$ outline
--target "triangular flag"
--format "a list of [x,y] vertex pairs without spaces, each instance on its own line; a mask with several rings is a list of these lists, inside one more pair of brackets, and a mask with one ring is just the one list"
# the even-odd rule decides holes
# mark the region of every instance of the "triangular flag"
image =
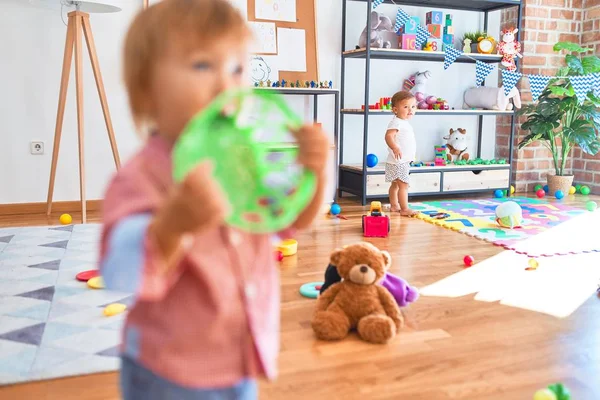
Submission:
[[581,104],[587,99],[587,95],[592,88],[593,80],[591,75],[584,75],[582,76],[570,76],[569,79],[574,89],[576,96]]
[[402,26],[403,26],[410,20],[410,16],[403,10],[402,9],[398,9],[395,22],[394,31],[394,32],[398,32]]
[[476,82],[477,86],[480,86],[487,76],[492,72],[495,67],[493,64],[487,64],[478,60],[476,62]]
[[423,46],[423,45],[431,35],[431,33],[426,29],[419,25],[417,28],[417,32],[415,45],[417,50],[421,50]]
[[600,96],[600,71],[599,73],[595,73],[591,74],[592,78],[592,89],[594,93],[596,96]]
[[445,49],[444,64],[444,68],[445,70],[449,68],[449,66],[453,64],[457,58],[458,58],[464,53],[460,50],[458,50],[450,46],[446,46]]
[[386,0],[374,0],[372,4],[372,8],[374,9],[383,3]]
[[502,70],[502,79],[505,95],[508,96],[510,92],[515,86],[518,81],[522,76],[522,74],[516,71]]
[[543,75],[528,75],[529,80],[530,84],[530,88],[532,95],[533,101],[537,101],[544,90],[548,84],[552,77]]

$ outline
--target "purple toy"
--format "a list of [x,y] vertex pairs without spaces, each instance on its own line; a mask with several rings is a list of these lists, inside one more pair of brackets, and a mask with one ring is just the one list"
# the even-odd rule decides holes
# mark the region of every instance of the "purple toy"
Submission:
[[391,293],[400,307],[405,307],[419,298],[419,294],[416,288],[410,286],[405,280],[394,275],[388,272],[384,278],[381,284],[384,287]]

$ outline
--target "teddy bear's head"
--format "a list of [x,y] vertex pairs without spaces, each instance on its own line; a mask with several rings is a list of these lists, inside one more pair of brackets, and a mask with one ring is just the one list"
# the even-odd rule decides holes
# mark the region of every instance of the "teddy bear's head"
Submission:
[[369,285],[379,282],[385,275],[391,264],[391,258],[388,252],[377,249],[374,245],[365,242],[347,246],[342,249],[335,250],[331,256],[331,264],[336,266],[338,273],[344,281],[350,281],[358,284]]

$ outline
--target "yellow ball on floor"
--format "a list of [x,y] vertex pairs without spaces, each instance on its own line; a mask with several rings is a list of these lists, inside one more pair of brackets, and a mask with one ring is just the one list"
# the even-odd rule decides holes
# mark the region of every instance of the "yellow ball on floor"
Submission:
[[572,186],[571,187],[569,190],[569,193],[570,195],[575,194],[577,190],[576,187]]
[[516,189],[515,188],[515,187],[511,185],[510,190],[510,194],[512,195],[514,194]]
[[67,225],[71,223],[72,222],[72,218],[71,215],[67,214],[62,214],[59,218],[60,223],[64,225]]
[[533,400],[557,400],[555,393],[551,391],[552,390],[545,388],[547,389],[541,389],[536,392],[533,398]]

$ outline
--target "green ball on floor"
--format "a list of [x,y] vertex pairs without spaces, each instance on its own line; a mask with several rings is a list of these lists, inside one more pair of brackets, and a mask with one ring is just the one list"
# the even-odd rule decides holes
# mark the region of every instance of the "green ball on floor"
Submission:
[[598,206],[596,202],[592,201],[588,201],[586,204],[586,209],[591,212],[596,210]]
[[589,195],[591,191],[589,187],[587,186],[582,186],[580,189],[580,193],[584,195]]
[[534,192],[536,192],[544,188],[543,187],[543,186],[539,184],[534,187]]

